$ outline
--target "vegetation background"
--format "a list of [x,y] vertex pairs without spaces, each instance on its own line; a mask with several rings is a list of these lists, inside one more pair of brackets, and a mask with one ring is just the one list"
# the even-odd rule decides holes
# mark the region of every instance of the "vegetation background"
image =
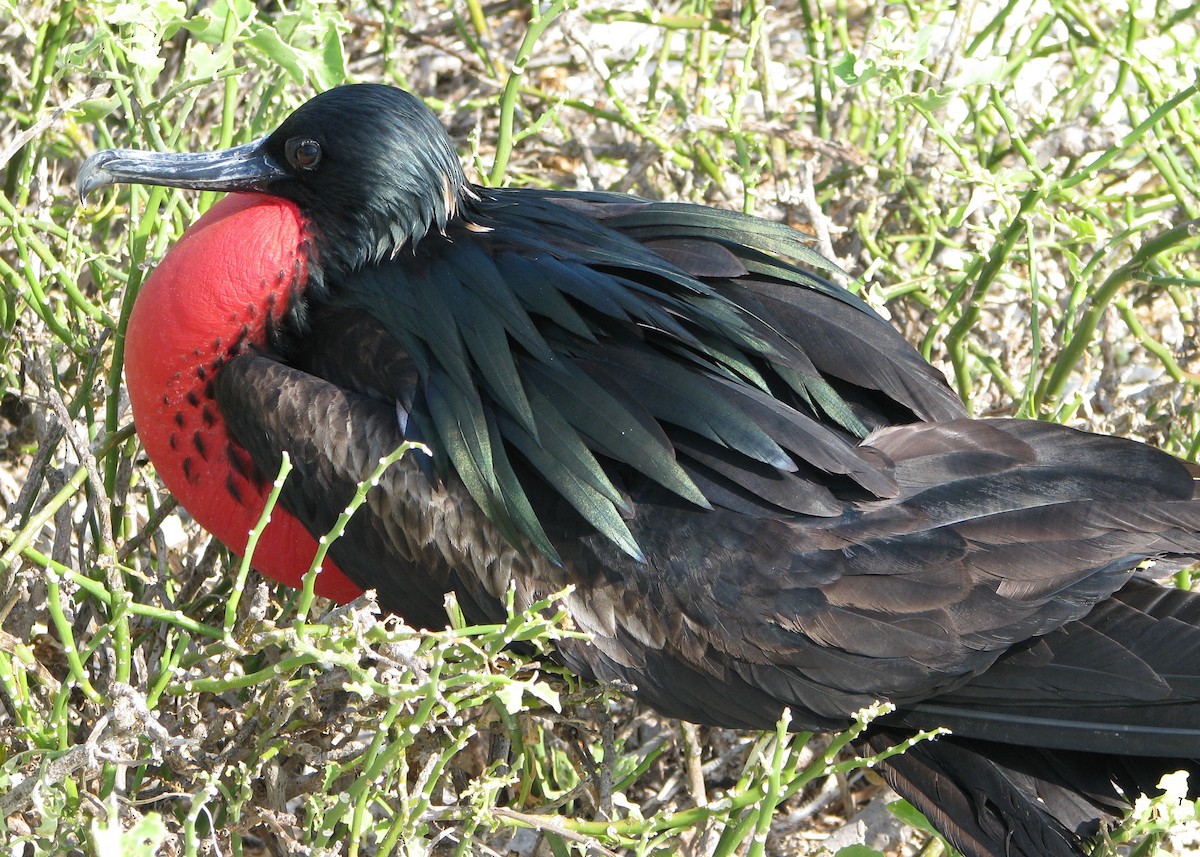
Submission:
[[[213,198],[145,188],[119,188],[81,205],[71,186],[79,162],[102,146],[198,151],[260,136],[315,91],[347,81],[392,81],[424,96],[445,121],[478,182],[611,189],[743,209],[804,228],[947,375],[978,415],[1021,414],[1137,437],[1194,460],[1200,450],[1198,31],[1198,4],[1184,0],[908,0],[885,5],[856,0],[527,2],[332,2],[0,0],[0,519],[0,836],[12,854],[816,854],[936,853],[941,846],[902,805],[895,812],[917,828],[888,823],[886,791],[839,751],[847,738],[697,729],[641,711],[617,692],[580,686],[544,660],[514,656],[504,647],[519,638],[542,650],[564,631],[552,614],[516,616],[505,626],[418,634],[374,614],[366,602],[340,609],[266,586],[176,509],[138,447],[121,382],[122,328],[144,274]],[[1144,804],[1101,851],[1187,853],[1198,808],[1171,796]]]

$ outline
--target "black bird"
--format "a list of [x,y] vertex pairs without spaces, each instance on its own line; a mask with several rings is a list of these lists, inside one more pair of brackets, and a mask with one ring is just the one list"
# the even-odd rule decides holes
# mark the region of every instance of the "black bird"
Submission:
[[1188,561],[1200,553],[1200,468],[1138,443],[1034,421],[970,418],[941,376],[858,298],[824,279],[835,268],[789,227],[730,212],[610,194],[481,188],[468,183],[446,133],[419,99],[392,87],[359,84],[319,94],[264,139],[226,152],[185,156],[107,150],[91,157],[78,175],[81,194],[117,181],[236,191],[193,227],[145,285],[129,328],[127,375],[139,433],[168,485],[199,520],[237,551],[286,449],[297,469],[282,492],[283,514],[254,558],[266,573],[295,585],[312,555],[310,534],[324,534],[376,462],[406,439],[425,443],[432,455],[410,454],[386,472],[331,553],[321,590],[340,599],[372,587],[386,608],[421,626],[443,626],[443,593],[454,590],[472,619],[497,619],[508,586],[520,608],[572,584],[565,606],[591,641],[564,641],[557,655],[582,676],[634,684],[638,698],[670,716],[729,727],[770,728],[789,706],[795,728],[837,730],[874,699],[896,705],[860,742],[875,752],[922,729],[947,725],[955,735],[923,743],[882,766],[886,778],[967,855],[1079,855],[1104,822],[1176,768],[1200,773],[1200,596],[1156,584],[1139,570],[1148,558]]

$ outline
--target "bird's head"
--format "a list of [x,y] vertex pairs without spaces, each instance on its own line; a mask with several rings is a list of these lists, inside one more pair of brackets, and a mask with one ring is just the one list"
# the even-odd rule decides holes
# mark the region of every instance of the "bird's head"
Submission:
[[409,93],[389,85],[363,84],[338,87],[318,95],[292,113],[274,132],[249,144],[211,153],[162,153],[133,150],[107,150],[96,153],[82,165],[76,183],[81,196],[112,183],[135,183],[204,190],[264,193],[293,201],[310,222],[322,269],[350,270],[400,251],[433,231],[443,231],[472,193],[448,135],[431,110]]

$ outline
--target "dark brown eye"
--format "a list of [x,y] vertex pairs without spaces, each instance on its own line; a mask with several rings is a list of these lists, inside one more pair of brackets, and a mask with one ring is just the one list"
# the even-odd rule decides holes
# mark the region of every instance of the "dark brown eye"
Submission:
[[285,153],[290,164],[294,169],[312,171],[319,165],[322,155],[321,147],[317,142],[311,139],[299,138],[294,138],[287,141],[285,145]]

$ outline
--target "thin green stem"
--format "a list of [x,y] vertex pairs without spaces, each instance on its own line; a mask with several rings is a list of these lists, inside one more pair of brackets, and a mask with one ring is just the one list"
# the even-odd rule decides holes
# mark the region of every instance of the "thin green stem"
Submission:
[[535,10],[510,69],[500,100],[500,122],[494,164],[487,178],[488,186],[498,186],[503,180],[514,145],[514,123],[518,96],[526,67],[532,56],[537,43],[545,31],[561,13],[570,7],[572,0],[556,0],[543,10]]

